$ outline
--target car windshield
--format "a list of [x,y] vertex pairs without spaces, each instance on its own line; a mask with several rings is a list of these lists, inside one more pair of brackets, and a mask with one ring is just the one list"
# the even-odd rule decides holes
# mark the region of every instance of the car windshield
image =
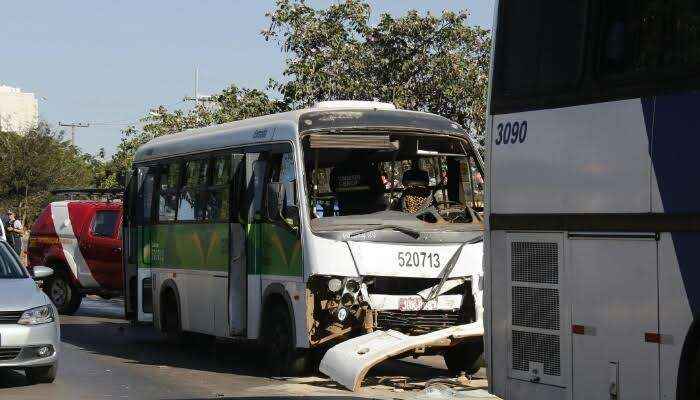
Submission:
[[21,265],[17,256],[4,241],[0,241],[0,279],[18,279],[29,278],[25,270]]
[[314,227],[337,228],[367,225],[367,216],[382,213],[382,220],[391,219],[392,224],[411,226],[419,230],[452,229],[482,227],[481,214],[483,210],[483,175],[476,157],[469,142],[463,139],[441,135],[402,134],[315,134],[307,136],[304,143],[306,176],[308,180],[310,212]]

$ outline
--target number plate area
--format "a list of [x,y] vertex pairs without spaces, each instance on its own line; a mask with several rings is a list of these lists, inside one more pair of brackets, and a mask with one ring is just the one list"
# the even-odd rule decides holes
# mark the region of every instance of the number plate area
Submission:
[[462,295],[442,295],[435,299],[428,301],[423,307],[423,299],[419,296],[403,296],[395,295],[369,294],[373,310],[421,311],[422,310],[426,311],[445,310],[456,310],[461,307],[462,299]]
[[[363,276],[376,276],[406,278],[438,278],[443,270],[458,248],[460,244],[452,244],[411,245],[376,242],[348,242],[359,273]],[[449,277],[463,277],[481,274],[483,249],[482,244],[478,243],[471,245],[466,245],[463,249],[458,260]]]
[[444,262],[441,259],[440,253],[427,251],[398,251],[396,254],[396,262],[398,267],[403,268],[434,268],[438,269],[442,267]]

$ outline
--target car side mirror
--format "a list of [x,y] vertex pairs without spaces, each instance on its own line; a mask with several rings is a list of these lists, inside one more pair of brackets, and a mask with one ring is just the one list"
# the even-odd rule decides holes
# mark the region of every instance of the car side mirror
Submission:
[[277,221],[281,219],[281,214],[284,208],[284,197],[285,190],[283,184],[278,182],[272,182],[268,184],[267,188],[266,211],[266,215],[268,219],[273,221]]
[[34,266],[32,270],[33,270],[33,277],[35,280],[39,280],[47,278],[51,276],[54,272],[51,268],[43,266]]

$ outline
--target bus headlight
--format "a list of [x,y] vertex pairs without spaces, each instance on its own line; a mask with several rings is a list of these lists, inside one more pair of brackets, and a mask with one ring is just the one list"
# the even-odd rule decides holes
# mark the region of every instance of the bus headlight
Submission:
[[360,288],[360,284],[358,281],[349,279],[346,283],[346,290],[349,292],[354,294],[358,292]]
[[336,316],[339,322],[343,322],[346,321],[349,315],[349,312],[347,308],[343,307],[342,307],[338,309],[337,312]]
[[342,289],[343,285],[342,281],[337,278],[333,278],[328,281],[328,290],[333,293],[337,293],[338,292]]

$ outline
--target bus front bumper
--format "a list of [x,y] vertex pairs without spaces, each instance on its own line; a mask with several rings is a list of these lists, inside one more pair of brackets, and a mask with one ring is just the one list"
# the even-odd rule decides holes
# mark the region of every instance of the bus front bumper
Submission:
[[433,347],[448,347],[459,341],[473,337],[483,337],[484,329],[482,320],[469,324],[454,326],[444,329],[417,336],[409,336],[393,330],[377,331],[344,341],[328,350],[321,361],[320,371],[338,383],[353,391],[359,390],[366,374],[373,366],[387,359],[415,351]]

